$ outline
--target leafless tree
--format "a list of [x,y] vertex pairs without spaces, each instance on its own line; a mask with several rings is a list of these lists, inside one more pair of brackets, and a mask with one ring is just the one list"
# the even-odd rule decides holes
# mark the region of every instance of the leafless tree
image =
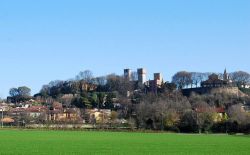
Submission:
[[133,89],[133,84],[129,81],[124,78],[124,77],[113,74],[107,76],[107,85],[108,89],[110,92],[115,91],[119,92],[120,95],[127,97],[128,93],[128,91],[132,91]]
[[179,71],[181,72],[177,72],[172,78],[172,82],[176,84],[180,90],[181,89],[182,89],[189,86],[190,85],[192,85],[192,77],[191,73],[184,71]]
[[147,96],[137,107],[136,111],[137,113],[137,119],[139,126],[147,128],[159,129],[170,128],[174,127],[172,126],[177,126],[180,120],[180,118],[181,114],[185,112],[187,109],[191,110],[191,108],[190,104],[187,99],[187,98],[180,96],[178,96],[178,100],[173,99],[175,98],[162,96],[161,97],[157,96]]
[[230,74],[232,80],[237,83],[238,86],[242,86],[245,87],[248,82],[249,84],[250,80],[250,74],[246,72],[242,71],[237,71]]
[[191,75],[192,85],[195,85],[196,87],[197,88],[200,83],[208,79],[208,74],[207,73],[195,72],[191,72]]
[[229,107],[228,111],[228,115],[231,121],[236,121],[240,124],[243,124],[250,123],[248,114],[242,109],[242,105],[240,104],[236,104],[238,105],[233,105],[230,107]]
[[87,70],[80,72],[76,77],[76,79],[80,81],[83,80],[84,82],[91,83],[93,82],[93,78],[94,78],[92,71],[88,70]]

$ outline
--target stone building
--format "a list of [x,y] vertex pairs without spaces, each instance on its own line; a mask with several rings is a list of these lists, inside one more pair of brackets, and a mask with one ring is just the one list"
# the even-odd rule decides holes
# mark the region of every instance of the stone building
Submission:
[[142,68],[140,68],[137,70],[138,78],[138,82],[140,86],[141,84],[141,86],[145,84],[147,80],[147,73],[146,69]]
[[161,73],[154,73],[154,78],[156,85],[161,86],[163,82],[163,77]]
[[218,87],[230,87],[234,86],[234,84],[230,78],[226,70],[226,68],[223,75],[223,79],[220,79],[218,75],[216,74],[211,74],[208,79],[209,80],[207,80],[203,82],[201,82],[201,87],[217,88]]
[[[145,90],[145,92],[152,92],[157,93],[157,90],[161,87],[164,82],[163,79],[163,75],[160,73],[154,73],[154,79],[152,80],[147,80],[147,73],[146,69],[142,68],[138,68],[137,71],[138,80],[134,81],[133,81],[132,74],[132,70],[130,69],[124,69],[124,78],[135,84],[141,89]],[[130,93],[131,92],[128,92],[128,97]]]
[[131,69],[124,69],[124,78],[129,81],[131,81],[132,77],[132,73]]
[[221,79],[218,74],[211,74],[208,78],[208,80],[201,82],[201,87],[197,88],[193,88],[183,89],[182,91],[183,95],[188,96],[189,96],[193,93],[202,94],[221,93],[225,93],[239,96],[240,95],[244,95],[238,88],[236,84],[230,78],[226,70],[226,68],[223,75]]

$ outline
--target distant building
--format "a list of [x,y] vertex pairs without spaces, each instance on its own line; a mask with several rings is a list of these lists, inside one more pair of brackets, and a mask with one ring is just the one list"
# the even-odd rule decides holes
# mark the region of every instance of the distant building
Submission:
[[[132,74],[133,74],[131,70],[129,69],[124,69],[124,78],[132,82],[138,86],[140,87],[138,88],[143,88],[145,92],[152,92],[157,93],[157,91],[162,85],[164,83],[163,76],[161,73],[154,73],[154,79],[152,80],[147,80],[147,73],[146,69],[142,68],[138,68],[137,71],[138,80],[137,81],[133,81]],[[128,91],[128,95],[126,96],[130,96],[131,92]]]
[[183,89],[182,91],[183,95],[188,96],[189,96],[193,93],[202,94],[219,93],[225,93],[239,96],[240,95],[244,96],[244,93],[240,92],[235,82],[231,80],[225,68],[222,78],[218,77],[220,76],[216,74],[211,74],[208,78],[208,80],[201,82],[201,87],[197,88],[193,88]]
[[47,115],[48,115],[47,117],[47,121],[64,122],[81,122],[82,120],[80,114],[80,109],[76,108],[63,108],[62,104],[58,102],[54,102],[52,105],[52,107],[50,107],[48,112]]
[[137,70],[138,77],[138,81],[139,85],[144,85],[146,83],[147,79],[147,73],[146,69],[142,68],[141,68]]
[[163,77],[161,73],[154,73],[154,79],[156,83],[156,85],[161,86],[164,81],[163,82]]
[[246,84],[242,85],[244,84],[240,85],[241,88],[245,88],[249,89],[250,88],[250,84],[248,83]]
[[155,80],[149,80],[149,82],[148,80],[146,84],[147,88],[147,92],[155,93],[156,95],[158,88],[157,81]]
[[109,109],[88,109],[87,108],[86,113],[88,116],[87,118],[90,119],[85,121],[89,122],[93,124],[108,123],[111,118],[111,110]]
[[197,113],[198,117],[200,115],[198,114],[209,112],[214,114],[212,116],[213,122],[217,123],[215,122],[221,122],[227,119],[227,115],[225,109],[222,107],[214,107],[212,108],[198,108],[194,109]]
[[152,80],[147,81],[145,84],[148,92],[157,93],[159,88],[161,88],[162,84],[164,83],[162,74],[160,73],[154,73],[154,79]]
[[124,69],[124,78],[130,81],[132,80],[132,71],[129,69]]
[[30,107],[25,110],[27,115],[31,117],[36,118],[40,116],[44,115],[44,120],[46,119],[46,115],[48,111],[48,108],[45,106],[32,106]]
[[201,82],[201,87],[208,87],[212,88],[221,87],[230,87],[234,86],[234,85],[227,72],[225,68],[225,70],[223,75],[223,79],[220,79],[218,75],[217,74],[213,74],[209,76],[208,80],[207,80],[203,82]]
[[230,80],[230,77],[225,68],[223,76],[223,80],[228,82],[231,83],[232,83],[232,80]]

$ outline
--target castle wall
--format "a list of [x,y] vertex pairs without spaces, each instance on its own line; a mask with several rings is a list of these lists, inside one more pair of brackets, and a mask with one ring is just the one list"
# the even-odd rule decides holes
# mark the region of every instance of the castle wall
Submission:
[[187,89],[183,89],[182,92],[184,96],[190,96],[192,93],[201,94],[199,95],[208,94],[223,93],[235,95],[237,95],[241,94],[241,93],[238,88],[239,87],[220,87],[216,88],[206,87],[201,87],[199,88],[193,88]]

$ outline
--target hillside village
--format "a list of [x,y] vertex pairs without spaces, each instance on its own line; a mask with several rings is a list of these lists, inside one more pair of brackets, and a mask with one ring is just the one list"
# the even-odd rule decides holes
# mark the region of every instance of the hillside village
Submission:
[[92,72],[88,70],[79,73],[74,80],[64,81],[52,81],[48,85],[44,85],[39,93],[30,97],[30,89],[24,86],[10,89],[10,96],[5,100],[1,101],[0,108],[2,112],[1,117],[2,126],[22,127],[37,128],[80,128],[93,129],[97,128],[116,129],[140,129],[163,130],[179,132],[250,132],[250,76],[247,72],[239,71],[228,74],[225,68],[224,74],[190,72],[182,71],[175,74],[170,82],[164,81],[162,73],[154,73],[154,79],[150,80],[147,79],[147,71],[143,68],[139,68],[136,73],[129,69],[124,69],[124,75],[121,76],[113,74],[100,77],[94,77]]

